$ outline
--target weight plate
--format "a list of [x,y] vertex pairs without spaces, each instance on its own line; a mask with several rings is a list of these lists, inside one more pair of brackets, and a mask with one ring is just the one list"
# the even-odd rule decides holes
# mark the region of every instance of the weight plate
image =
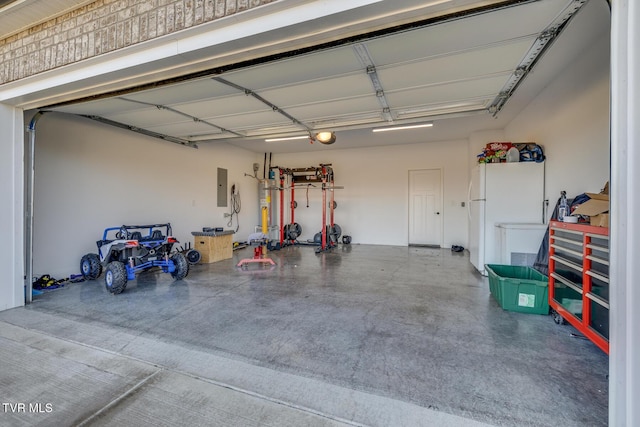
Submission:
[[336,240],[341,236],[342,232],[341,228],[338,224],[334,224],[330,231],[330,234],[335,237]]
[[293,224],[289,224],[285,225],[284,230],[284,234],[286,239],[289,240],[296,240],[302,233],[302,227],[297,223],[291,223]]

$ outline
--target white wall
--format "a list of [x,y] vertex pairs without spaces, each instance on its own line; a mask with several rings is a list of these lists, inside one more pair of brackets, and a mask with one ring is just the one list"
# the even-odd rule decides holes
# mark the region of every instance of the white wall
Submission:
[[0,235],[4,241],[0,248],[0,270],[3,278],[0,282],[0,311],[14,307],[24,305],[24,244],[23,235],[24,201],[23,197],[24,167],[23,159],[24,151],[24,131],[22,110],[0,104],[0,192],[2,199],[0,206]]
[[182,244],[193,243],[191,232],[210,226],[227,226],[228,219],[222,217],[231,208],[217,208],[217,167],[228,169],[228,185],[237,184],[241,199],[240,228],[234,240],[245,240],[255,225],[258,201],[256,181],[243,173],[252,173],[252,164],[260,160],[256,154],[224,144],[202,144],[198,150],[147,137],[80,118],[49,113],[39,120],[36,138],[34,225],[34,275],[49,274],[58,279],[79,273],[79,262],[82,255],[97,250],[95,242],[101,238],[104,228],[126,224],[171,223],[174,234]]
[[[460,204],[467,199],[468,171],[467,163],[468,145],[467,140],[449,141],[358,149],[337,149],[341,145],[348,145],[348,141],[338,140],[332,148],[327,147],[326,151],[311,153],[280,154],[274,155],[272,164],[290,168],[302,168],[328,163],[332,164],[336,185],[346,187],[341,190],[335,190],[335,199],[338,205],[335,211],[335,222],[341,226],[343,233],[351,235],[354,243],[397,245],[408,245],[408,170],[425,169],[441,169],[443,178],[443,248],[454,244],[467,245],[467,209]],[[306,190],[296,190],[297,207],[295,220],[303,227],[303,239],[312,239],[315,233],[321,231],[321,191],[309,190],[310,206],[306,208]],[[286,214],[285,223],[290,218]]]
[[572,198],[584,192],[599,192],[609,178],[610,170],[609,85],[610,49],[608,37],[603,37],[546,87],[505,130],[506,137],[512,141],[533,141],[544,147],[546,158],[546,197],[550,203],[549,216],[562,190],[566,190],[568,197]]
[[[205,226],[227,226],[223,214],[230,209],[216,207],[216,167],[223,167],[229,170],[229,186],[236,182],[241,194],[242,207],[239,230],[234,240],[244,241],[259,222],[257,181],[243,174],[251,173],[254,161],[261,165],[257,176],[262,177],[263,154],[253,153],[224,144],[201,144],[198,150],[152,139],[84,119],[49,112],[39,121],[36,139],[35,216],[34,231],[34,275],[49,274],[57,278],[79,273],[79,261],[82,255],[96,250],[95,241],[100,239],[104,228],[124,224],[171,222],[175,235],[182,242],[194,241],[190,233]],[[468,141],[460,140],[364,149],[328,149],[322,152],[274,155],[271,164],[289,168],[317,166],[321,163],[332,163],[337,185],[344,186],[345,190],[336,190],[335,222],[342,226],[343,234],[352,234],[354,243],[406,245],[408,241],[408,170],[441,168],[443,179],[443,247],[467,243],[467,210],[460,203],[466,201],[468,177]],[[313,189],[309,191],[309,209],[306,200],[306,189],[298,188],[296,196],[298,206],[295,220],[303,226],[303,240],[310,239],[321,229],[321,191]],[[289,223],[289,209],[285,210],[285,223]]]

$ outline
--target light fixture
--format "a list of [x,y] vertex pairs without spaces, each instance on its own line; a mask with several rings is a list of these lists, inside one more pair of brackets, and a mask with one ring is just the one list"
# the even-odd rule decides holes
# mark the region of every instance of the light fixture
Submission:
[[272,142],[283,141],[294,140],[305,139],[309,139],[309,135],[302,135],[304,136],[300,136],[282,137],[265,139],[265,142]]
[[380,132],[397,130],[401,130],[412,129],[421,128],[432,127],[434,123],[425,123],[423,124],[410,125],[402,126],[396,126],[380,128],[375,128],[371,131],[376,132]]
[[316,133],[313,139],[323,144],[328,144],[326,145],[333,144],[336,140],[336,136],[334,132],[324,131]]
[[323,144],[332,144],[336,141],[336,137],[335,132],[323,131],[315,134],[302,135],[285,137],[277,137],[273,138],[265,139],[265,142],[270,142],[285,141],[307,139],[312,143],[317,141]]

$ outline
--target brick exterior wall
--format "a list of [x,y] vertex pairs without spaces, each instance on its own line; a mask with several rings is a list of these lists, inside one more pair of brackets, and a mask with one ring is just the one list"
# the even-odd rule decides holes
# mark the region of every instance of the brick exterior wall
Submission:
[[99,0],[18,33],[0,41],[0,84],[16,80],[125,47],[263,5],[278,0]]

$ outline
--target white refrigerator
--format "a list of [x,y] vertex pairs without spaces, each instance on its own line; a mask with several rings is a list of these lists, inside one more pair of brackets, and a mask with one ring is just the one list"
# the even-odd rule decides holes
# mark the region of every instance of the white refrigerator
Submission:
[[513,163],[497,163],[479,164],[472,170],[469,188],[468,204],[469,222],[469,246],[470,260],[473,265],[481,274],[486,275],[485,264],[500,264],[495,226],[501,223],[520,223],[541,224],[545,223],[544,180],[544,162],[515,162]]

